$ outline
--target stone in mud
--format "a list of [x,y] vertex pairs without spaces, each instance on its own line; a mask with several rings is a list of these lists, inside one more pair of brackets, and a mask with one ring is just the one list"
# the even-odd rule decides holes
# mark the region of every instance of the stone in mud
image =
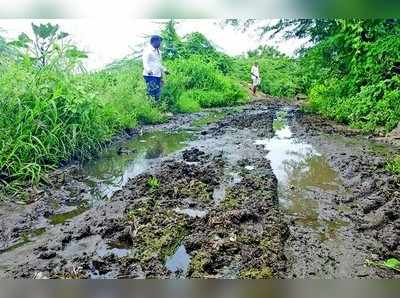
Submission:
[[39,254],[39,258],[45,260],[51,259],[55,257],[56,257],[56,252],[54,251],[45,251]]

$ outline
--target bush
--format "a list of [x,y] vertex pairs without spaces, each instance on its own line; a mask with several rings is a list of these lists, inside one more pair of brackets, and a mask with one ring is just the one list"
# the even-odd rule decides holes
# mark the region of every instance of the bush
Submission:
[[186,59],[168,61],[168,68],[171,73],[167,80],[163,93],[163,99],[167,102],[169,106],[176,110],[179,110],[178,103],[182,105],[181,100],[188,106],[190,101],[197,102],[190,105],[194,108],[197,104],[204,108],[207,107],[215,107],[235,105],[247,101],[248,97],[241,86],[230,78],[222,74],[215,65],[211,63],[205,64],[201,58],[196,56]]
[[200,111],[201,108],[197,100],[191,98],[190,93],[184,92],[180,97],[177,102],[176,106],[178,111],[184,113],[189,113],[196,112]]

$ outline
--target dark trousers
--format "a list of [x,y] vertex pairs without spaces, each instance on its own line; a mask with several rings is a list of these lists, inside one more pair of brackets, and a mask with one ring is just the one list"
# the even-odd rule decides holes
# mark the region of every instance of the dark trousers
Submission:
[[160,99],[161,91],[161,79],[160,77],[150,76],[144,76],[144,79],[146,83],[147,87],[147,94],[152,97],[157,101]]

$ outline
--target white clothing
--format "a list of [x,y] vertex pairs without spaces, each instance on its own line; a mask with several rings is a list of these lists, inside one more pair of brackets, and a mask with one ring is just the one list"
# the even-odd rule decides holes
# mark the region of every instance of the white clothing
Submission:
[[253,83],[253,84],[251,85],[256,86],[260,85],[261,81],[260,77],[259,68],[258,66],[253,65],[251,69],[251,76]]
[[142,58],[143,62],[143,75],[146,76],[162,77],[165,74],[163,73],[167,70],[163,67],[162,63],[162,59],[160,51],[152,46],[153,45],[150,45],[144,49]]

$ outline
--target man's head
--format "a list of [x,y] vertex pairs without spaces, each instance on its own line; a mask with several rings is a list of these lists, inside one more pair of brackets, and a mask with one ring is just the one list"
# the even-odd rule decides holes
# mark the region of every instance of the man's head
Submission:
[[259,66],[258,62],[254,62],[254,64],[257,68]]
[[162,40],[161,36],[155,35],[153,35],[150,40],[150,44],[155,48],[158,49],[161,45]]

